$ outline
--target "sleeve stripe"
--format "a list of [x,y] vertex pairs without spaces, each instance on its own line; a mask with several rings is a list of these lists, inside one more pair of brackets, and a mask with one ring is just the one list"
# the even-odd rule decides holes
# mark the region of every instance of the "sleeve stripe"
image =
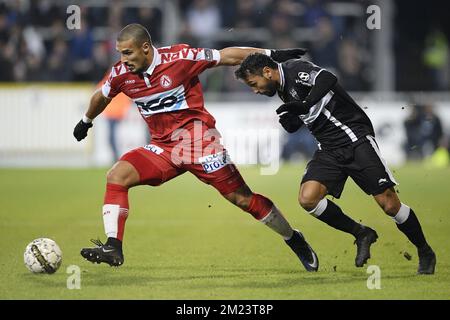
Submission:
[[109,98],[109,94],[111,89],[110,85],[108,81],[107,81],[102,85],[101,90],[104,97]]
[[212,48],[213,56],[213,61],[214,59],[216,61],[216,65],[219,64],[219,63],[221,59],[220,53],[219,50],[213,49]]
[[324,70],[323,68],[319,70],[316,74],[313,80],[313,85],[315,85],[316,78],[318,77],[321,72],[325,70],[325,68]]

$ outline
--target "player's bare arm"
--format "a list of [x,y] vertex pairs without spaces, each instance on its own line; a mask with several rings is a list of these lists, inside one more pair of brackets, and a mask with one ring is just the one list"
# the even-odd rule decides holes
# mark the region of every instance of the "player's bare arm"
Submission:
[[90,102],[89,107],[86,113],[86,117],[92,120],[96,118],[106,107],[112,99],[105,97],[102,93],[101,89],[97,89],[92,96]]
[[227,47],[219,51],[220,53],[220,62],[216,66],[232,66],[239,65],[247,56],[251,54],[256,53],[266,54],[266,49],[252,48]]
[[295,59],[299,58],[306,53],[306,50],[302,48],[285,49],[281,50],[274,50],[248,47],[228,47],[219,51],[220,53],[220,61],[216,66],[233,66],[238,65],[248,56],[252,54],[257,53],[265,54],[269,56],[273,59],[278,62],[282,62],[286,61],[290,59]]
[[92,121],[104,110],[111,100],[110,98],[105,97],[102,93],[101,89],[97,89],[94,93],[91,98],[90,103],[88,109],[86,113],[83,117],[77,124],[74,129],[73,136],[79,141],[85,138],[89,129],[93,126]]

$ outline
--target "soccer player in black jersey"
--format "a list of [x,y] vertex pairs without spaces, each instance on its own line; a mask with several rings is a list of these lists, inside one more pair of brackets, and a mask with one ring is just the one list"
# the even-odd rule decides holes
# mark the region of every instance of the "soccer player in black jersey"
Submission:
[[370,257],[370,247],[378,237],[377,233],[372,229],[356,222],[346,215],[336,204],[325,197],[329,194],[336,198],[340,197],[347,178],[350,176],[362,190],[373,197],[387,215],[393,218],[397,226],[417,248],[419,259],[418,274],[433,274],[435,270],[436,256],[426,240],[417,217],[412,209],[400,201],[393,187],[397,184],[381,156],[374,135],[374,129],[367,115],[339,84],[335,75],[313,63],[300,59],[289,60],[283,63],[277,63],[267,55],[259,54],[252,54],[245,59],[235,74],[237,78],[243,80],[257,94],[273,96],[277,93],[284,103],[276,110],[281,125],[290,133],[297,131],[302,125],[306,125],[319,143],[319,148],[308,164],[301,183],[298,199],[300,204],[307,212],[336,229],[354,235],[357,246],[355,265],[361,268]]

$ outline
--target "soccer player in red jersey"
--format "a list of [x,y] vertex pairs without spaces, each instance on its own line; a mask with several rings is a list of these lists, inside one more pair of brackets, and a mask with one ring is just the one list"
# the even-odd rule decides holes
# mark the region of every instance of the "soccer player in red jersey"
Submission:
[[122,29],[118,36],[116,46],[121,55],[121,61],[113,66],[109,78],[102,87],[93,94],[87,111],[74,130],[74,136],[79,141],[85,138],[94,118],[102,112],[114,96],[122,92],[133,100],[147,124],[151,135],[151,144],[132,150],[121,157],[108,172],[103,211],[103,219],[107,240],[105,244],[99,241],[93,241],[97,246],[93,248],[83,248],[80,255],[91,262],[104,263],[114,266],[121,266],[124,261],[122,246],[125,223],[129,212],[128,193],[129,188],[139,185],[157,186],[188,171],[205,183],[212,185],[228,200],[257,219],[282,236],[288,245],[298,257],[307,271],[318,271],[318,258],[301,233],[292,229],[288,222],[271,200],[250,190],[235,166],[229,159],[224,148],[219,141],[220,136],[215,128],[215,120],[204,107],[203,94],[198,75],[206,69],[217,66],[236,66],[251,53],[264,53],[281,62],[293,58],[297,58],[306,52],[302,49],[270,50],[263,49],[230,47],[220,50],[200,48],[193,48],[185,44],[156,48],[152,45],[151,38],[146,28],[138,24],[131,24]]

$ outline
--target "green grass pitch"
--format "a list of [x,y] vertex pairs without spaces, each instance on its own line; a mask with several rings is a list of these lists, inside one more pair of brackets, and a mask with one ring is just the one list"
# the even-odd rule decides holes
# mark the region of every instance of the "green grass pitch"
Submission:
[[[293,226],[300,229],[319,255],[320,269],[318,273],[307,273],[279,236],[224,200],[214,189],[202,183],[188,173],[158,188],[142,186],[130,190],[130,215],[127,222],[124,247],[125,264],[119,268],[92,264],[82,259],[78,252],[84,246],[90,246],[89,239],[99,237],[104,240],[101,212],[106,169],[78,170],[38,170],[0,169],[0,186],[0,299],[450,299],[450,169],[425,170],[420,165],[411,165],[395,170],[401,200],[415,209],[427,237],[436,252],[438,261],[435,276],[416,276],[417,254],[415,249],[397,229],[391,219],[384,215],[371,197],[367,196],[349,180],[342,198],[336,202],[353,218],[376,229],[380,237],[373,248],[369,265],[378,265],[381,271],[381,288],[369,290],[367,286],[367,268],[355,268],[354,263],[355,247],[351,236],[335,230],[306,214],[297,204],[298,183],[305,165],[284,165],[276,176],[261,176],[255,167],[241,168],[242,174],[252,189],[271,198],[284,213]],[[63,252],[63,265],[54,275],[31,274],[23,264],[23,252],[28,242],[39,237],[50,237],[59,244]],[[68,265],[78,265],[81,270],[81,290],[69,290],[66,285]],[[405,251],[413,257],[410,261],[404,257]]]

